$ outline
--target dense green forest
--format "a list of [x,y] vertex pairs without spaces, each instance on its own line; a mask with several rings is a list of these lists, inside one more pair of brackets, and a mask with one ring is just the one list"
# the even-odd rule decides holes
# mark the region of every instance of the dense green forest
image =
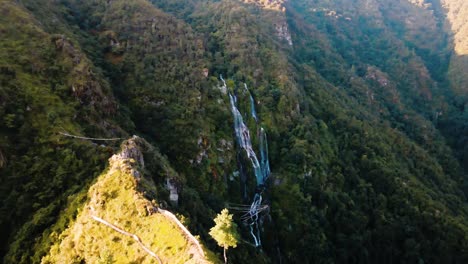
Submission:
[[[119,259],[124,248],[108,246],[103,256],[76,253],[91,246],[73,239],[69,227],[87,226],[84,216],[99,193],[115,193],[104,198],[113,206],[111,218],[131,222],[140,212],[122,210],[132,201],[151,204],[174,212],[203,245],[222,259],[222,253],[209,234],[214,218],[224,208],[230,208],[240,233],[239,245],[228,252],[230,263],[468,263],[468,52],[468,3],[463,0],[279,0],[271,1],[249,0],[0,0],[0,225],[0,255],[4,263],[52,263],[71,255],[72,243],[76,243],[74,261],[111,263]],[[271,174],[263,188],[263,210],[258,221],[262,245],[256,248],[240,207],[249,206],[256,191],[254,171],[236,139],[229,95],[234,95],[255,147],[261,142],[260,126],[266,130]],[[138,135],[152,154],[146,155],[140,171],[148,179],[133,197],[124,188],[128,173],[110,174],[107,159],[119,151],[121,143],[132,135]],[[167,263],[182,263],[187,259],[172,259],[170,255],[188,251],[182,247],[172,249],[156,243]],[[166,223],[151,213],[146,220],[134,221],[140,231],[151,221]],[[142,262],[141,254],[130,251],[125,261]],[[176,186],[178,198],[174,203],[170,186]],[[91,252],[100,252],[99,241]],[[254,106],[257,117],[249,115]],[[220,75],[227,81],[224,88]],[[147,239],[159,239],[149,234]]]

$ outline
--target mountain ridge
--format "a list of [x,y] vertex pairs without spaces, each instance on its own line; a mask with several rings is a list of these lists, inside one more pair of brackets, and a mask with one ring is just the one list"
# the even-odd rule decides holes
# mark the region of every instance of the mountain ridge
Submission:
[[[454,15],[464,11],[463,1],[377,1],[373,0],[341,1],[256,1],[162,1],[82,1],[66,0],[12,1],[2,0],[0,32],[6,36],[0,40],[0,163],[2,208],[1,229],[10,235],[1,242],[5,262],[21,263],[38,262],[52,244],[48,238],[52,231],[61,234],[76,219],[78,210],[86,203],[85,192],[105,167],[105,160],[119,149],[117,143],[74,139],[62,135],[69,134],[89,138],[125,138],[133,134],[141,136],[167,157],[145,163],[158,191],[156,199],[185,217],[188,229],[200,235],[201,241],[214,252],[216,246],[207,233],[217,212],[231,204],[251,204],[242,191],[256,192],[252,168],[246,164],[234,138],[227,91],[239,97],[239,112],[249,113],[251,105],[243,90],[246,83],[258,115],[258,122],[267,132],[272,173],[263,200],[269,211],[261,215],[263,251],[258,251],[249,244],[249,227],[242,222],[240,212],[234,212],[243,240],[236,249],[229,252],[232,263],[413,262],[462,263],[467,259],[468,229],[466,132],[468,128],[466,85],[464,70],[465,56],[456,51],[454,41],[464,41],[464,17]],[[172,184],[178,195],[177,207],[171,203],[165,172],[174,176]],[[257,120],[245,116],[246,125],[253,128]],[[260,140],[258,133],[251,131],[253,146]],[[220,89],[220,74],[226,79],[226,90]]]
[[[157,192],[156,187],[151,179],[146,179],[143,172],[145,170],[143,150],[154,151],[150,145],[142,139],[135,136],[123,142],[121,151],[109,158],[109,168],[90,188],[87,203],[78,215],[76,221],[61,234],[57,235],[58,239],[48,255],[42,258],[41,263],[60,263],[112,261],[126,262],[137,261],[141,263],[154,263],[149,256],[153,257],[160,263],[200,263],[208,263],[204,252],[196,238],[193,237],[173,214],[166,210],[160,209],[152,202],[145,198]],[[130,252],[128,246],[119,249],[119,245],[132,245],[133,238],[145,252],[135,249]],[[123,236],[115,236],[104,226],[101,230],[100,224],[106,225],[115,231],[131,238],[127,239]],[[129,215],[115,212],[119,207],[124,209],[119,209],[132,213]],[[125,229],[119,228],[119,222]],[[155,236],[148,238],[148,233]],[[153,217],[157,214],[163,217]],[[155,229],[151,232],[147,232],[151,229]],[[177,246],[178,242],[183,244]],[[144,231],[140,233],[134,231]],[[125,197],[129,198],[126,202]]]

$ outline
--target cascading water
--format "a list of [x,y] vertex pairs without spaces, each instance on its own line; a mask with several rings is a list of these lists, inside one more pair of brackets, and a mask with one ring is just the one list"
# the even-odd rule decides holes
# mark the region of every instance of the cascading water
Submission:
[[[259,132],[259,142],[260,162],[253,148],[249,130],[246,124],[245,124],[242,116],[236,105],[237,103],[237,97],[229,93],[231,109],[234,119],[234,126],[236,139],[238,144],[241,149],[245,150],[248,158],[251,162],[256,180],[257,186],[253,200],[245,215],[241,218],[250,225],[250,232],[257,247],[261,246],[259,223],[259,213],[269,207],[262,204],[262,193],[265,187],[265,183],[270,174],[270,169],[268,157],[268,150],[267,137],[265,131],[261,126]],[[244,83],[245,90],[249,93],[251,112],[252,117],[258,124],[258,120],[255,108],[255,103],[251,94],[246,85]],[[222,80],[224,86],[223,88],[227,90],[226,84],[221,75],[220,79]]]
[[251,114],[255,121],[258,122],[258,120],[255,108],[255,102],[252,96],[252,95],[248,89],[246,84],[244,82],[244,86],[246,90],[249,94],[250,104],[251,110]]
[[262,172],[264,176],[264,178],[263,183],[264,183],[271,173],[268,155],[268,145],[266,133],[263,128],[262,126],[260,129],[260,147],[261,163],[260,165],[263,171]]

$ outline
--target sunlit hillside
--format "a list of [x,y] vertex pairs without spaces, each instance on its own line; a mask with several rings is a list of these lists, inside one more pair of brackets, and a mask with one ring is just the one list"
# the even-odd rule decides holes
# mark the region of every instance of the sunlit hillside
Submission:
[[[207,262],[252,263],[468,263],[468,2],[461,0],[296,0],[274,1],[246,0],[0,0],[0,221],[0,255],[4,263],[202,263]],[[223,208],[226,237],[210,231]]]

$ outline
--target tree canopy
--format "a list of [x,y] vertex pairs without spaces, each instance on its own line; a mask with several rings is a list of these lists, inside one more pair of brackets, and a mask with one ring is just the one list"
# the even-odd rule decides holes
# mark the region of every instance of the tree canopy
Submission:
[[229,213],[228,209],[224,208],[219,215],[218,214],[214,220],[215,226],[211,228],[209,234],[215,239],[219,246],[223,248],[224,252],[225,261],[227,264],[226,251],[229,247],[236,248],[239,241],[239,235],[237,229],[237,224],[233,220],[233,215]]

